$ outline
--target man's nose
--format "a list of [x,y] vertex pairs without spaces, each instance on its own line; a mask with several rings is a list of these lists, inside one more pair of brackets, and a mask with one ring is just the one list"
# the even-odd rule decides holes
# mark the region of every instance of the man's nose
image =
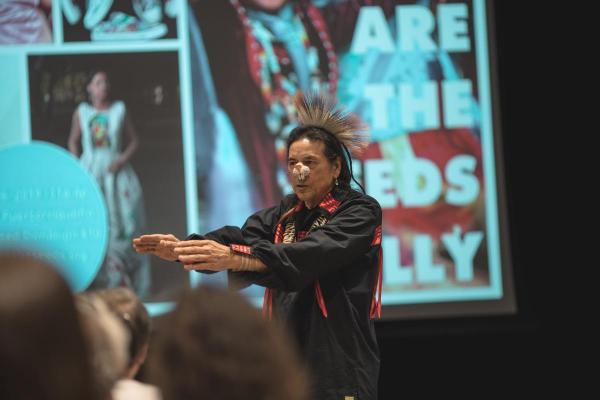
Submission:
[[301,181],[305,180],[306,178],[310,173],[310,169],[306,166],[300,162],[297,162],[299,163],[294,164],[293,170],[293,174]]

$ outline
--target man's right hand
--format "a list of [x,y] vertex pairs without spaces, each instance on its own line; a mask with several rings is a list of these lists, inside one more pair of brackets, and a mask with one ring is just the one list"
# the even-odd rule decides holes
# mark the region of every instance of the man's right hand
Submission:
[[174,252],[175,245],[180,241],[173,234],[151,234],[149,235],[143,235],[137,238],[133,239],[133,247],[137,253],[149,253],[168,261],[176,261],[179,255]]

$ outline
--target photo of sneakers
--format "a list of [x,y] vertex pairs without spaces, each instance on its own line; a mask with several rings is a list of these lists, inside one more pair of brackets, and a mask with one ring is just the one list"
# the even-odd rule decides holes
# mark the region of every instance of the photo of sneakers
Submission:
[[161,5],[159,0],[132,0],[132,4],[135,12],[140,19],[146,22],[155,24],[161,21],[162,17],[162,12]]
[[108,13],[113,3],[113,0],[87,0],[86,13],[84,17],[84,27],[90,30],[103,20]]
[[110,42],[141,41],[173,39],[177,38],[179,17],[185,10],[186,0],[54,0],[58,6],[63,21],[62,26],[62,38],[64,42]]
[[91,41],[113,41],[136,40],[150,40],[159,38],[163,36],[167,33],[167,28],[165,24],[161,23],[149,23],[141,20],[133,16],[120,12],[112,12],[108,20],[102,22],[93,28],[91,32]]

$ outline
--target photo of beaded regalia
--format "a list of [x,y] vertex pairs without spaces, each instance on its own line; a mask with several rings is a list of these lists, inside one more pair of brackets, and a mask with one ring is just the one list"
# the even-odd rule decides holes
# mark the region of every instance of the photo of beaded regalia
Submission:
[[[192,55],[192,79],[194,83],[194,103],[199,186],[204,191],[200,195],[208,219],[200,222],[208,229],[223,225],[223,215],[228,215],[233,223],[250,212],[273,203],[291,191],[286,179],[284,146],[286,135],[295,124],[293,97],[299,91],[313,90],[335,94],[338,77],[336,56],[322,15],[315,6],[288,1],[273,2],[275,11],[266,7],[268,2],[231,0],[233,1],[192,1],[190,23]],[[237,189],[234,196],[219,192],[221,187]],[[220,173],[221,167],[228,173]]]
[[[484,181],[482,158],[472,2],[453,3],[438,1],[376,1],[231,0],[190,2],[190,25],[197,175],[199,191],[200,229],[209,230],[227,224],[239,224],[247,214],[278,200],[290,190],[285,177],[284,139],[297,122],[292,99],[297,92],[320,91],[335,96],[347,110],[360,116],[369,126],[372,135],[370,145],[355,169],[367,191],[382,203],[384,215],[384,245],[390,247],[384,282],[384,290],[416,291],[489,285],[485,232]],[[452,21],[464,21],[464,38],[472,45],[468,51],[446,51],[440,44],[441,34],[435,26],[439,14],[452,16]],[[399,21],[432,23],[428,39],[437,45],[435,49],[416,46],[408,50],[402,48],[398,39]],[[470,117],[467,123],[448,124],[450,110],[444,103],[444,96],[458,91]],[[397,45],[391,50],[373,46],[357,51],[353,46],[365,25],[365,35],[385,34]],[[393,93],[383,102],[373,90],[377,85],[390,87]],[[404,110],[395,90],[411,98]],[[377,23],[365,23],[366,18],[378,18]],[[375,180],[375,167],[382,171]],[[465,95],[465,81],[470,84]]]

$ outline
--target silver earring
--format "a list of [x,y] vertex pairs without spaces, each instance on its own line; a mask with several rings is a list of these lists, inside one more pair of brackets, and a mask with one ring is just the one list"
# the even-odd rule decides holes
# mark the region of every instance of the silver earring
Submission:
[[335,181],[335,186],[339,186],[338,178],[336,178]]

